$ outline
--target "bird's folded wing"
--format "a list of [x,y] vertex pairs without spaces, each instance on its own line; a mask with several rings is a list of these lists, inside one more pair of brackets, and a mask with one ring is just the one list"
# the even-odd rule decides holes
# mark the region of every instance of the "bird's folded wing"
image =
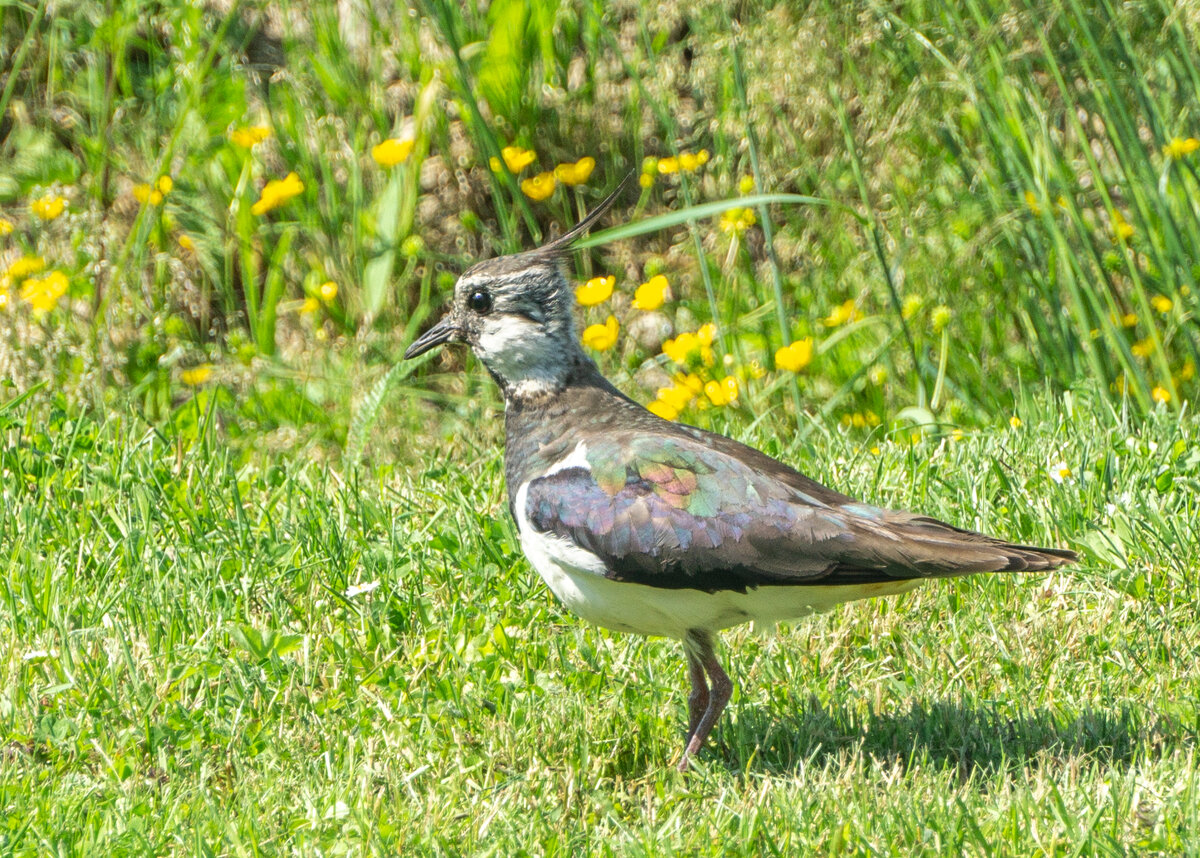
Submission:
[[831,503],[748,466],[737,457],[687,437],[666,439],[660,436],[595,442],[573,463],[529,483],[523,513],[534,530],[566,539],[602,559],[608,577],[660,587],[742,591],[762,585],[846,584],[966,574],[981,571],[1053,568],[1074,558],[1071,552],[1017,546],[954,527],[931,518],[890,511],[857,502]]

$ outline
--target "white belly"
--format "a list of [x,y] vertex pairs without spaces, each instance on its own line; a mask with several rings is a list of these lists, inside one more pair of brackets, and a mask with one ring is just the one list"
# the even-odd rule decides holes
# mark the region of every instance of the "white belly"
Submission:
[[532,530],[524,510],[525,492],[523,486],[515,502],[521,546],[531,564],[562,603],[583,619],[613,630],[683,639],[689,629],[717,631],[747,622],[769,625],[829,610],[844,601],[899,594],[915,588],[923,580],[917,579],[855,585],[765,586],[741,592],[728,591],[709,592],[687,589],[668,589],[604,578],[605,566],[598,557],[561,537]]

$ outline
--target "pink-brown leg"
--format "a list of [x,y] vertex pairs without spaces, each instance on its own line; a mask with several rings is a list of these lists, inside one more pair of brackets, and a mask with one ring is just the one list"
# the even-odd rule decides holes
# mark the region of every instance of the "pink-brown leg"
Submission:
[[696,674],[691,669],[693,665],[698,663],[708,677],[707,703],[698,721],[690,731],[684,752],[678,766],[680,771],[685,771],[691,756],[697,753],[704,744],[727,704],[732,692],[732,682],[716,659],[712,636],[707,631],[691,630],[684,641],[693,683],[693,698],[696,694]]

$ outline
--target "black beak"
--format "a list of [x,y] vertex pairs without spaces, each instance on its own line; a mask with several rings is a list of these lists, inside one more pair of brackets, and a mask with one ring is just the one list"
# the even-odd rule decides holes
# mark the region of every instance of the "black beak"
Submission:
[[418,356],[435,347],[454,340],[459,336],[460,331],[452,322],[449,313],[411,344],[404,354],[404,359],[410,359]]

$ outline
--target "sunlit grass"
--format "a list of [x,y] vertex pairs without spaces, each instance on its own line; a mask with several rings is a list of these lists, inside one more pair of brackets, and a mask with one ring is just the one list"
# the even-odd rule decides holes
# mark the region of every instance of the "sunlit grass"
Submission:
[[[18,854],[225,853],[666,854],[1196,854],[1196,617],[1200,464],[1195,445],[1200,159],[1194,17],[1166,3],[971,0],[965,3],[769,4],[733,13],[725,4],[631,6],[504,0],[485,4],[196,4],[81,1],[0,6],[0,498],[0,725],[0,852]],[[684,780],[669,769],[682,726],[682,667],[673,646],[598,633],[560,611],[519,557],[500,482],[500,406],[488,377],[457,352],[398,360],[469,264],[559,235],[629,175],[631,189],[572,262],[582,340],[617,385],[662,416],[729,432],[849,493],[1021,540],[1081,549],[1083,566],[1048,577],[950,581],[895,602],[855,605],[773,637],[731,636],[736,698],[698,772]]]

